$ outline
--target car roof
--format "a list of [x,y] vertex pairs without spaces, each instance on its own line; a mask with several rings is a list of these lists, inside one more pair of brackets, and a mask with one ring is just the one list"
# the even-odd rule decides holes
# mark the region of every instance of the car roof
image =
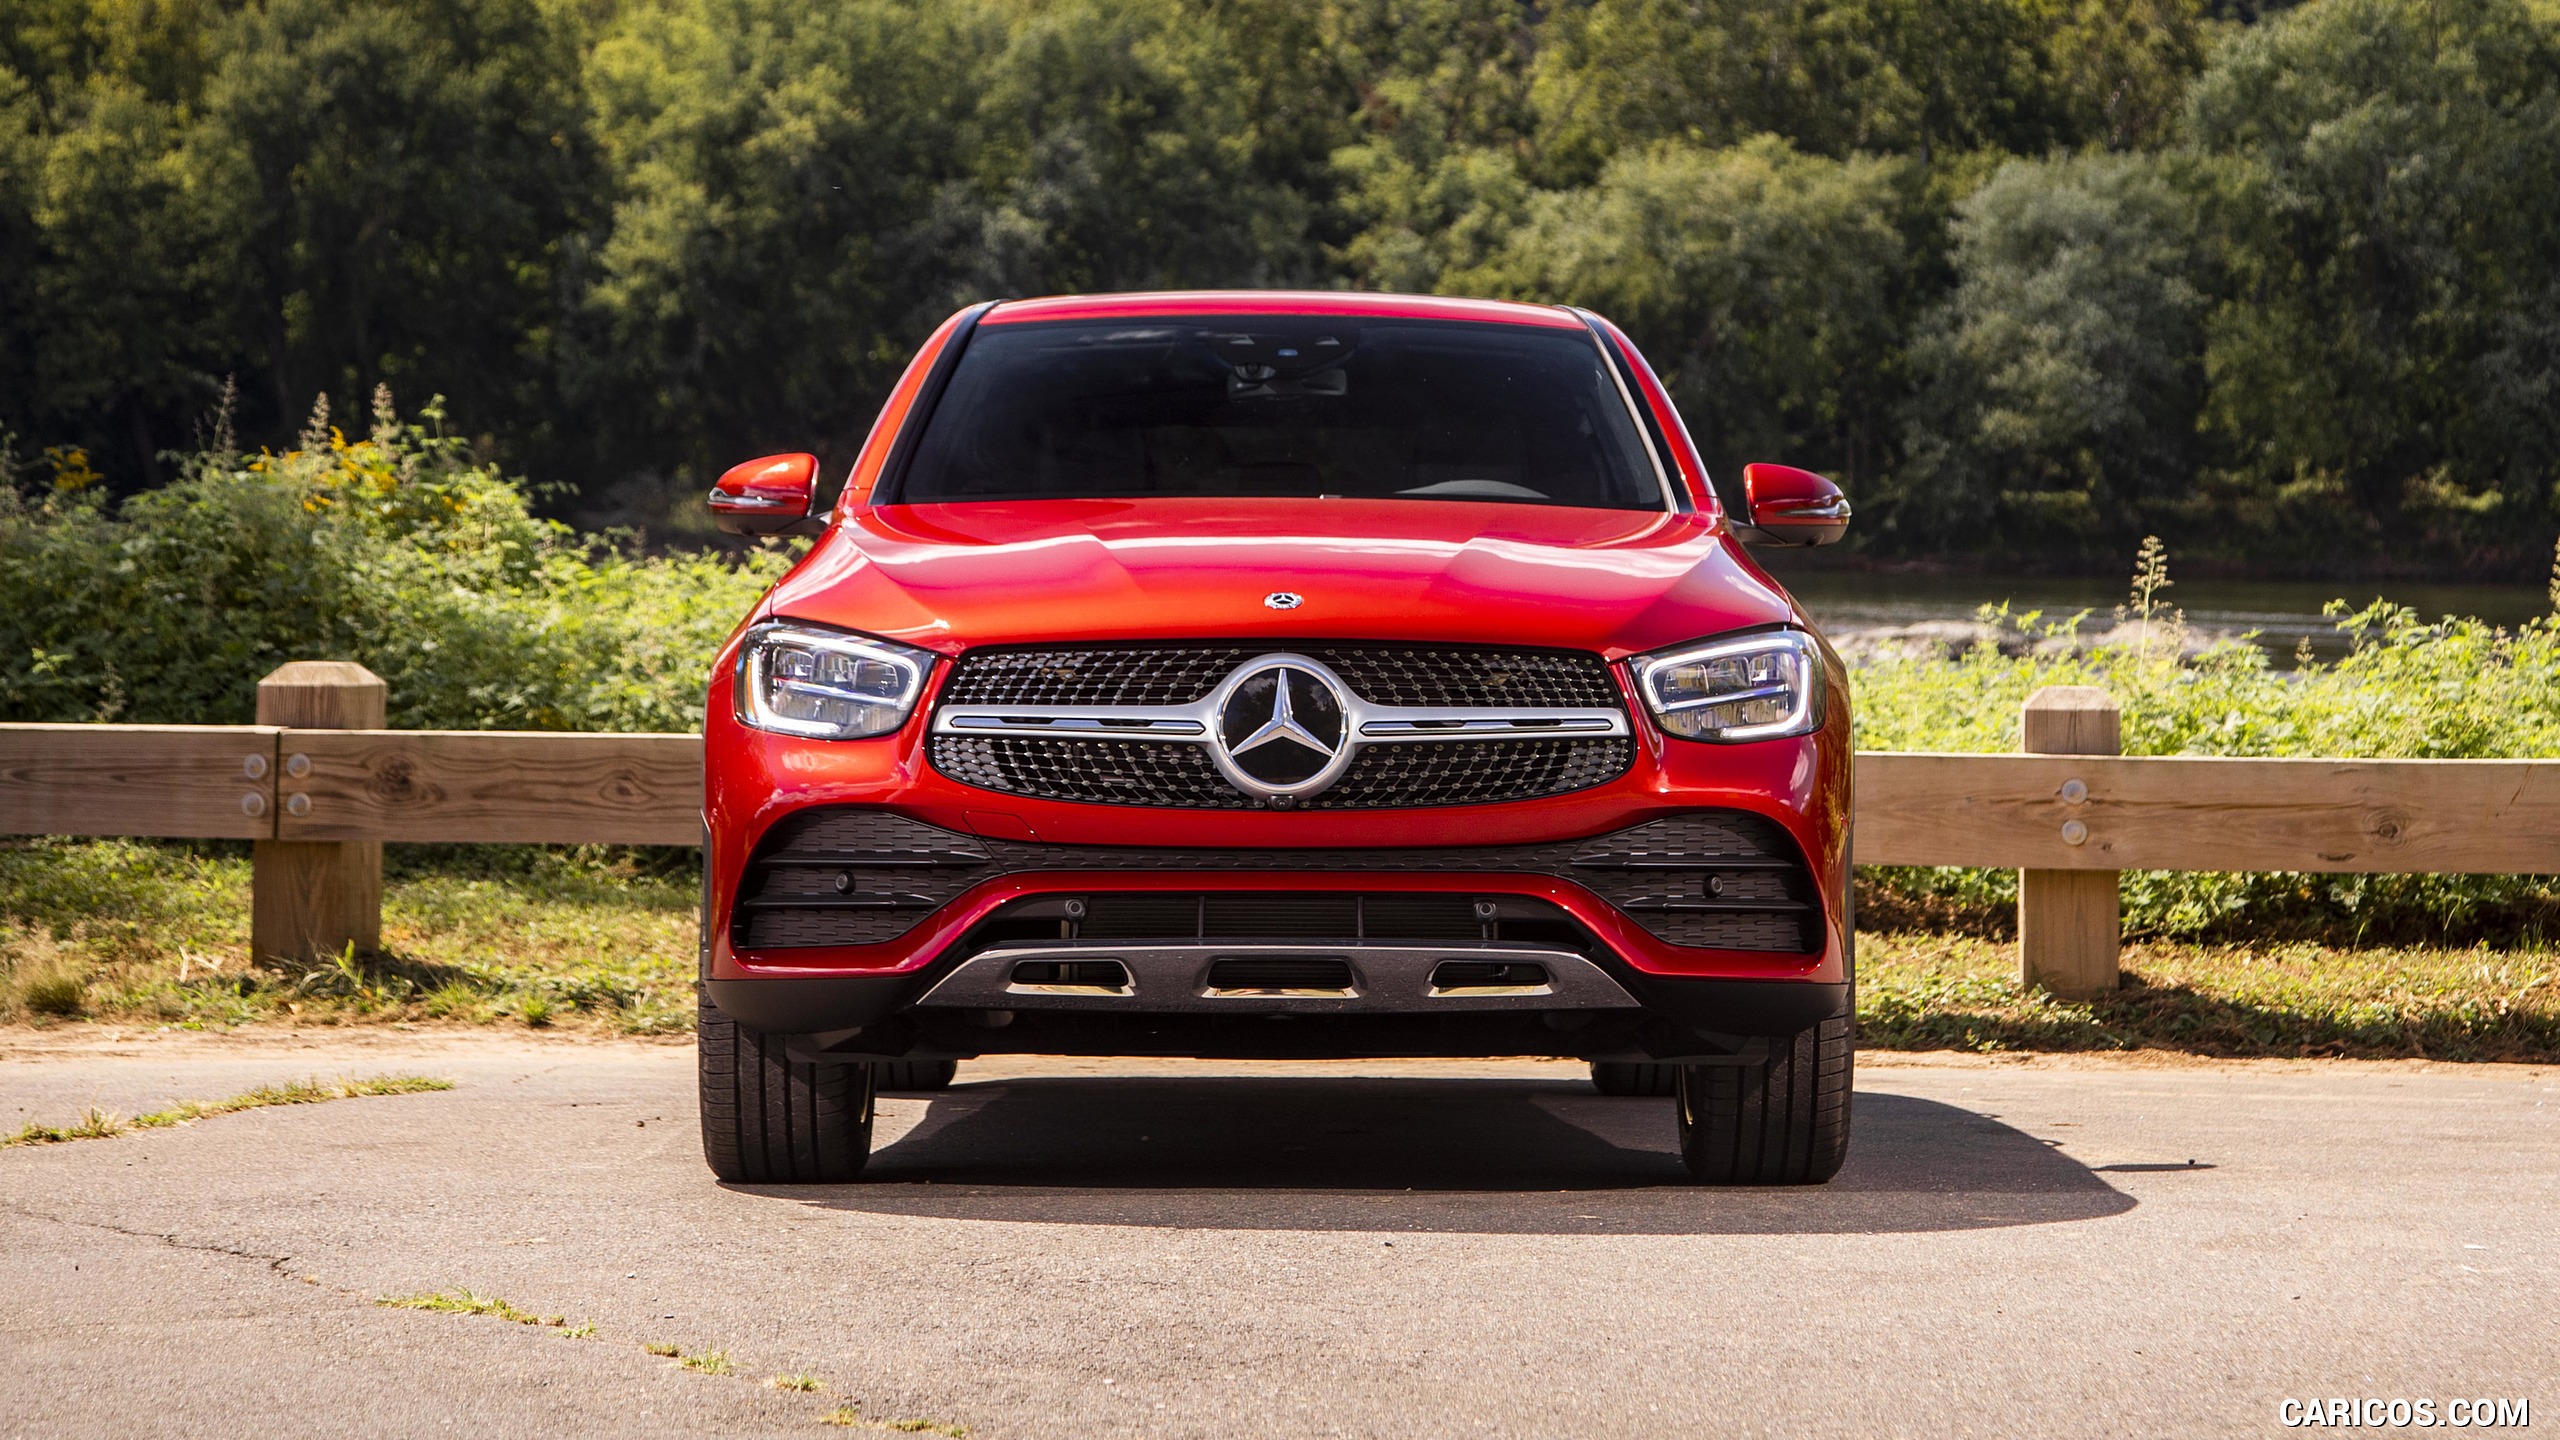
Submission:
[[1180,315],[1291,315],[1460,320],[1577,329],[1584,327],[1582,318],[1565,307],[1506,301],[1341,291],[1238,290],[1069,295],[999,303],[981,318],[981,325]]

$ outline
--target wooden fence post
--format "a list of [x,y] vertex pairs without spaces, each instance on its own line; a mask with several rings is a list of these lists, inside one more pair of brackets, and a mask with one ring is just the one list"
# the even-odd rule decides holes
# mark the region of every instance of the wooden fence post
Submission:
[[[380,841],[306,841],[260,840],[253,847],[252,954],[313,964],[335,958],[351,945],[360,952],[379,948],[383,850]],[[383,680],[355,662],[287,662],[258,683],[257,723],[299,729],[382,729],[387,719],[387,686]],[[313,766],[287,739],[280,749],[275,804],[284,815],[308,814],[312,801],[305,787]]]
[[[2119,980],[2120,913],[2119,872],[2108,870],[2028,870],[2019,871],[2019,952],[2021,985],[2043,988],[2062,998],[2088,998],[2116,988]],[[2103,689],[2080,686],[2047,686],[2030,695],[2023,708],[2023,750],[2034,754],[2121,755],[2119,704]],[[2087,821],[2073,812],[2087,797],[2086,785],[2066,782],[2059,797],[2063,802],[2062,839],[2070,844],[2086,843]]]

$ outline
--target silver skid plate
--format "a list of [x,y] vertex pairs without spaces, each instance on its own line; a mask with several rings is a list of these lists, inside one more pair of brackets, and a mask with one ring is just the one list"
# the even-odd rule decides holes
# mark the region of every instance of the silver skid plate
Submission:
[[[1574,952],[1523,946],[1411,946],[1292,944],[1121,945],[1092,941],[1058,945],[1009,945],[974,956],[918,1000],[918,1008],[1108,1010],[1157,1013],[1424,1013],[1494,1009],[1638,1009],[1638,1002],[1596,965]],[[1350,985],[1339,989],[1212,989],[1210,974],[1219,961],[1344,961],[1350,972]],[[1019,982],[1015,970],[1027,962],[1091,962],[1118,961],[1130,983],[1116,987]],[[1545,972],[1543,984],[1440,987],[1432,983],[1440,965],[1449,962],[1535,965]]]

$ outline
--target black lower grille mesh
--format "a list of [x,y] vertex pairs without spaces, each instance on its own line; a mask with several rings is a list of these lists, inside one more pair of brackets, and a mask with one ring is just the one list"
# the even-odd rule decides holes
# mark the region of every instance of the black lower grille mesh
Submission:
[[[1186,893],[1092,891],[1084,938],[1281,938],[1455,940],[1483,934],[1464,893],[1288,893],[1219,888],[1220,874],[1272,872],[1550,875],[1583,885],[1665,942],[1684,946],[1803,954],[1821,949],[1824,932],[1819,890],[1792,838],[1765,816],[1729,810],[1687,812],[1590,839],[1541,845],[1331,850],[1179,850],[1055,845],[986,839],[945,831],[879,809],[846,806],[809,809],[777,823],[751,860],[732,923],[733,943],[744,949],[867,944],[895,938],[979,881],[1027,871],[1178,872],[1198,878]],[[1504,896],[1505,917],[1522,897]]]
[[[1240,891],[1186,893],[1100,891],[1086,897],[1087,913],[1074,930],[1075,938],[1087,940],[1261,940],[1306,939],[1341,941],[1416,940],[1463,944],[1494,938],[1473,910],[1473,897],[1464,894]],[[1504,901],[1505,924],[1533,921],[1559,925],[1569,919],[1561,909],[1542,901],[1514,898]]]
[[[935,769],[965,784],[1012,794],[1081,802],[1196,809],[1255,809],[1260,803],[1229,785],[1200,745],[1168,742],[936,735],[930,752]],[[1370,746],[1357,756],[1338,783],[1303,803],[1309,809],[1382,809],[1503,803],[1597,787],[1626,772],[1634,759],[1631,740],[1610,738],[1401,743]]]
[[1657,937],[1678,945],[1733,949],[1802,952],[1819,948],[1822,932],[1818,895],[1791,842],[1771,821],[1739,811],[1696,812],[1653,822],[1587,842],[1573,859],[1578,878],[1628,912]]
[[828,806],[790,816],[773,827],[746,870],[736,904],[731,943],[740,949],[763,949],[871,944],[896,939],[980,879],[991,858],[978,840],[883,811]]

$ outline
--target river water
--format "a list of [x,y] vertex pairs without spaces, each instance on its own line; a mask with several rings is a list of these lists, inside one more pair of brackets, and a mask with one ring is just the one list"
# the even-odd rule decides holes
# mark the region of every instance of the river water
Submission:
[[[2174,579],[2160,594],[2161,603],[2180,610],[2196,632],[2239,634],[2253,631],[2276,664],[2287,666],[2306,637],[2319,657],[2333,660],[2348,644],[2322,606],[2339,598],[2358,608],[2377,598],[2413,607],[2428,619],[2457,614],[2509,625],[2552,612],[2548,591],[2534,586],[2407,583],[2390,581],[2336,582],[2188,580]],[[1969,621],[1981,606],[2006,601],[2015,612],[2040,611],[2049,622],[2089,610],[2083,631],[2104,631],[2112,622],[2114,608],[2128,602],[2129,581],[2090,577],[2018,577],[1794,570],[1765,550],[1755,553],[1781,579],[1836,642],[1927,623]]]

